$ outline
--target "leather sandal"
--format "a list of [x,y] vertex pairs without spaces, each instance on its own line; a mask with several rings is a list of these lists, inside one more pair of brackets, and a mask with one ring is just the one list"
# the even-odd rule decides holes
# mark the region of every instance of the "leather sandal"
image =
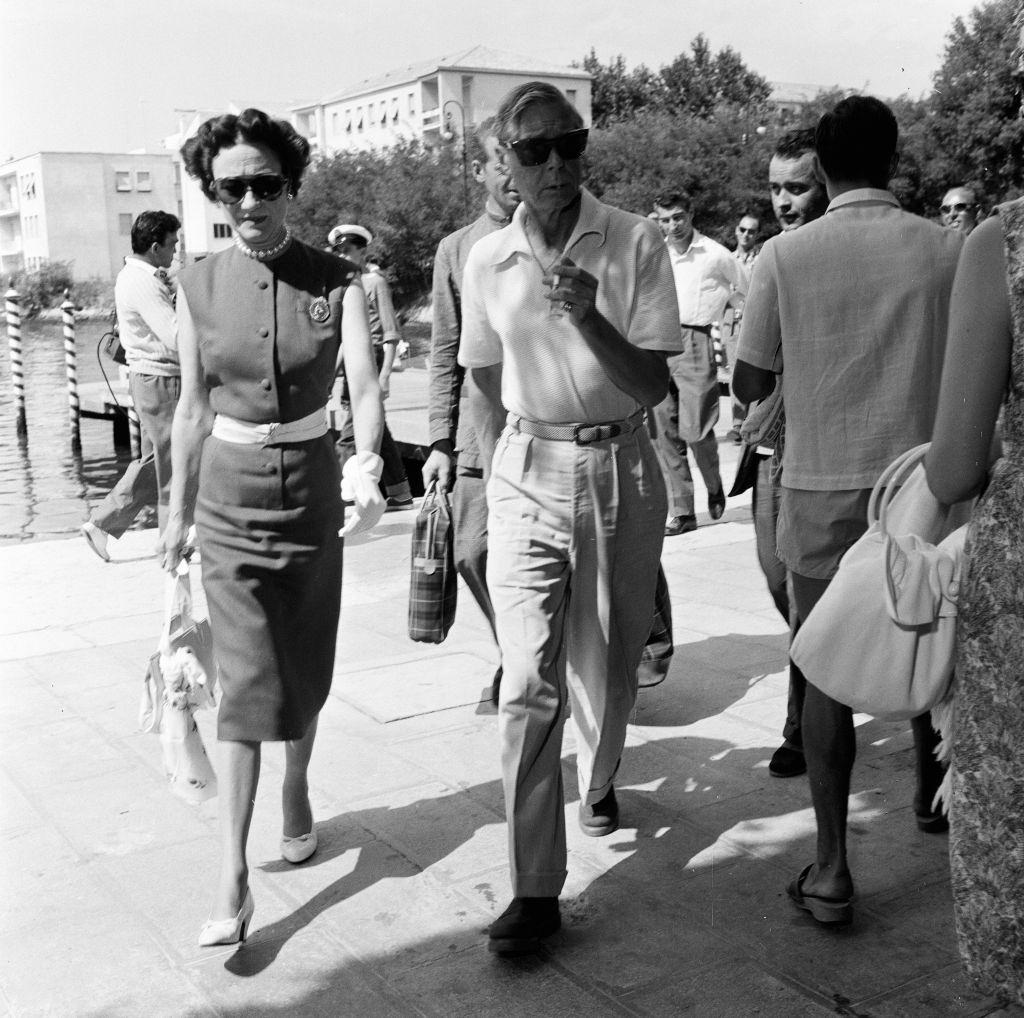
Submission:
[[853,921],[852,895],[845,898],[831,898],[803,893],[803,884],[814,864],[809,864],[801,872],[798,877],[787,886],[787,894],[797,907],[808,912],[819,924],[831,926],[847,925]]

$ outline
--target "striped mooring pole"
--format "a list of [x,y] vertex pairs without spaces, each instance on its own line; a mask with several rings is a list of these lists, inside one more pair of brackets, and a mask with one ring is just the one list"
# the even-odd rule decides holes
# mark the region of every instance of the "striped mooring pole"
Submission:
[[128,416],[130,449],[132,458],[139,461],[142,457],[141,422],[136,410],[133,406],[128,408]]
[[80,421],[75,340],[75,308],[69,297],[69,293],[65,290],[65,299],[61,307],[63,326],[65,361],[68,392],[69,414],[72,453],[81,453]]
[[27,439],[27,426],[25,404],[23,355],[22,350],[20,294],[12,287],[5,293],[5,308],[9,347],[10,363],[14,396],[17,436],[21,439]]

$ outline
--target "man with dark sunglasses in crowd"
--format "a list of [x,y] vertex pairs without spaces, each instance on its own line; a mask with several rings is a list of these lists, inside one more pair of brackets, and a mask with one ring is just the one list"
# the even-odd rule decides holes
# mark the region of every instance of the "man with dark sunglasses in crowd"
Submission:
[[[431,451],[421,471],[425,486],[435,481],[452,492],[455,565],[484,615],[497,642],[493,607],[486,583],[487,541],[487,511],[481,458],[468,407],[471,382],[456,362],[462,328],[461,290],[465,261],[477,240],[507,226],[520,198],[512,183],[496,133],[495,118],[489,117],[468,137],[473,175],[485,191],[484,211],[476,220],[442,239],[436,253],[433,277],[433,308],[429,394],[429,436]],[[491,700],[496,706],[502,673],[500,665],[491,682]]]
[[978,212],[977,198],[973,189],[966,186],[961,186],[950,189],[943,199],[940,209],[942,225],[948,228],[959,230],[965,237],[971,233],[977,224]]
[[619,827],[614,782],[637,689],[637,668],[651,626],[666,507],[665,485],[645,427],[644,408],[662,401],[668,389],[667,356],[682,349],[675,294],[667,253],[654,223],[600,203],[580,186],[587,131],[578,112],[556,87],[531,81],[508,92],[499,105],[496,122],[520,205],[507,228],[480,239],[469,254],[463,277],[463,318],[459,360],[474,381],[471,404],[488,484],[488,586],[492,597],[504,670],[499,701],[499,730],[514,899],[489,930],[491,950],[503,955],[530,952],[561,927],[558,898],[567,874],[561,748],[566,699],[576,728],[580,828],[587,836],[604,836]]

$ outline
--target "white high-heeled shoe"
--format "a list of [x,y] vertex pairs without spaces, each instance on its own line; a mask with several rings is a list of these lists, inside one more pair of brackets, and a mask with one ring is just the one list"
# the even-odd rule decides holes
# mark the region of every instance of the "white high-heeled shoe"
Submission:
[[235,917],[221,920],[208,920],[204,925],[199,936],[199,947],[226,945],[244,942],[254,911],[254,899],[251,889],[247,887],[241,908]]
[[316,851],[319,844],[315,826],[309,833],[293,838],[282,836],[280,847],[282,858],[292,864],[298,864],[308,860]]

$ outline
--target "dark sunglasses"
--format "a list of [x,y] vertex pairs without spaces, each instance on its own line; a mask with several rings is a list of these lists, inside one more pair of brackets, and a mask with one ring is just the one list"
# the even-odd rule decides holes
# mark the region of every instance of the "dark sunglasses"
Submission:
[[951,205],[948,204],[940,206],[940,213],[947,215],[951,213],[951,212],[960,213],[975,207],[974,206],[966,203],[956,203]]
[[553,148],[562,160],[578,159],[586,149],[589,131],[584,127],[553,138],[527,138],[510,142],[508,147],[515,153],[520,164],[525,167],[542,165],[547,162]]
[[212,190],[217,199],[225,204],[232,205],[241,202],[248,191],[251,191],[256,199],[262,201],[274,200],[280,197],[288,182],[286,178],[277,174],[262,174],[253,176],[240,176],[220,178],[212,182]]

